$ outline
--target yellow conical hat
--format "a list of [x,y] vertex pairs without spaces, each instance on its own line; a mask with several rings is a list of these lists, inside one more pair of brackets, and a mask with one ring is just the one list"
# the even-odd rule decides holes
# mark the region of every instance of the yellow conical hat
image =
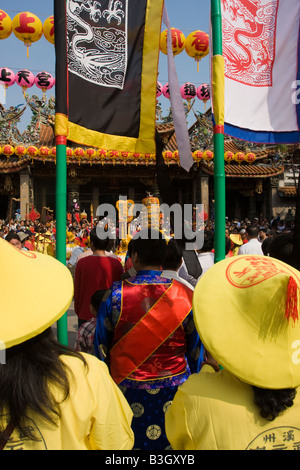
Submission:
[[72,300],[73,294],[73,283],[72,276],[67,267],[51,256],[46,255],[31,251],[19,250],[5,240],[0,239],[0,257],[1,261],[0,282],[1,301],[0,306],[0,335],[1,347],[9,348],[25,341],[41,333],[59,319],[67,310]]
[[300,272],[285,263],[271,257],[255,255],[239,256],[228,258],[217,263],[202,276],[195,288],[193,302],[194,320],[201,339],[209,352],[224,368],[243,381],[259,387],[272,389],[293,388],[300,385],[300,323],[299,318]]

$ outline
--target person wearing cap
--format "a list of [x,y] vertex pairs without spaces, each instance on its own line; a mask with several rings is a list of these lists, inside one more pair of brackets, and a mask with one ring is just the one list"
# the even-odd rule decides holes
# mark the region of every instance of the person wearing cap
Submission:
[[94,344],[96,355],[109,365],[112,377],[122,390],[134,413],[132,426],[135,436],[134,449],[147,450],[163,450],[169,447],[164,428],[164,414],[177,389],[189,376],[193,372],[199,371],[203,356],[203,348],[193,322],[192,302],[193,290],[175,279],[168,279],[161,276],[161,267],[166,254],[166,241],[161,233],[156,230],[141,229],[133,239],[131,256],[133,265],[137,272],[136,276],[113,284],[109,297],[102,303],[98,312]]
[[[73,351],[55,340],[50,327],[67,311],[73,296],[73,281],[67,267],[51,256],[33,252],[19,250],[0,238],[0,254],[3,265],[1,270],[0,343],[0,450],[131,450],[134,441],[131,428],[132,412],[123,395],[111,378],[106,365],[93,356]],[[13,294],[17,288],[18,295]],[[20,309],[20,298],[23,302]]]
[[244,245],[243,244],[242,238],[240,234],[235,233],[231,233],[229,236],[229,238],[232,244],[232,256],[236,256],[238,253],[240,246]]
[[299,319],[300,279],[299,271],[278,259],[256,255],[246,255],[220,261],[198,282],[194,293],[193,308],[196,327],[208,353],[208,360],[199,373],[191,376],[180,388],[166,414],[166,434],[174,450],[259,450],[299,449],[300,431],[300,396],[297,392],[300,382],[300,323]]
[[263,255],[263,253],[261,243],[258,239],[258,235],[259,229],[258,227],[254,225],[249,225],[246,230],[248,243],[244,244],[240,247],[238,251],[238,255],[252,254],[257,255]]

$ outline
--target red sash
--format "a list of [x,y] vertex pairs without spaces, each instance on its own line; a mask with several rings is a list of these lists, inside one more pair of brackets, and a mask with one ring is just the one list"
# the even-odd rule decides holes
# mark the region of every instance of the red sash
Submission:
[[173,333],[180,325],[192,309],[192,303],[193,291],[187,288],[174,279],[171,285],[148,312],[142,317],[138,323],[113,346],[110,352],[110,370],[114,381],[118,384],[131,374]]

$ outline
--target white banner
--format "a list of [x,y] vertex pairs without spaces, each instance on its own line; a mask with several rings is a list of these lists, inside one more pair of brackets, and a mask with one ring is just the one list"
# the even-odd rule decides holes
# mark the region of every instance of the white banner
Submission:
[[222,19],[223,52],[225,63],[225,125],[224,130],[226,134],[249,141],[267,143],[296,143],[300,141],[300,0],[221,0]]

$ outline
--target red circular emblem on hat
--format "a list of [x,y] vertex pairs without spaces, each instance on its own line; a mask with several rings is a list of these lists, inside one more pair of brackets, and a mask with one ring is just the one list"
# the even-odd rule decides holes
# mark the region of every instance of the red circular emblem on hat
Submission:
[[[286,274],[290,276],[296,277],[298,282],[300,283],[299,277],[295,275],[294,271],[283,264],[278,260],[275,261],[267,257],[243,257],[237,256],[236,259],[229,264],[226,270],[226,277],[229,283],[235,287],[240,288],[247,288],[252,287],[265,281],[270,278],[282,273]],[[244,261],[248,261],[246,265]]]

